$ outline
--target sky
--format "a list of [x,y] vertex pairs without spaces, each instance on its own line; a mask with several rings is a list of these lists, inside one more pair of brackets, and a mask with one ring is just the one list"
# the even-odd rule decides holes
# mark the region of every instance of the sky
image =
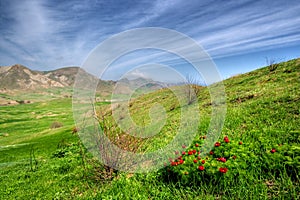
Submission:
[[[212,1],[202,0],[159,0],[155,1],[141,0],[83,0],[0,0],[0,66],[8,66],[18,63],[35,70],[45,71],[70,66],[82,66],[95,48],[104,41],[121,32],[137,28],[156,27],[177,31],[189,37],[202,47],[216,66],[222,79],[250,71],[267,65],[266,58],[279,62],[300,57],[300,2],[296,0],[260,0],[254,1],[216,0]],[[112,66],[102,79],[119,79],[124,72],[131,71],[131,75],[143,76],[149,74],[162,78],[167,72],[157,66],[151,67],[151,62],[160,65],[170,65],[182,74],[194,73],[189,64],[184,61],[181,62],[170,53],[166,56],[154,49],[125,55],[116,62],[117,67]],[[139,65],[145,65],[141,70],[132,70],[136,59]],[[167,61],[161,60],[168,57]]]

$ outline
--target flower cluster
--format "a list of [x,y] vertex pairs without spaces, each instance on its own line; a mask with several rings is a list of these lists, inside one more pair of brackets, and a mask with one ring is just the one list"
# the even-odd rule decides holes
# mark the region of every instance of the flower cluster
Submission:
[[[235,176],[240,174],[241,170],[247,170],[251,167],[251,163],[255,163],[255,159],[257,162],[257,154],[252,151],[250,146],[246,143],[245,145],[241,140],[230,139],[227,135],[221,140],[215,142],[211,151],[206,155],[201,155],[201,147],[207,137],[201,135],[199,139],[194,141],[192,145],[189,146],[183,145],[181,150],[175,151],[175,155],[174,158],[170,158],[170,165],[167,169],[167,173],[171,172],[172,176],[181,177],[181,180],[188,180],[186,179],[194,180],[195,177],[200,180],[203,175],[210,177],[227,176]],[[274,154],[278,151],[276,150],[278,149],[272,148],[264,153]],[[253,162],[248,162],[250,157]],[[272,155],[274,159],[278,155]]]

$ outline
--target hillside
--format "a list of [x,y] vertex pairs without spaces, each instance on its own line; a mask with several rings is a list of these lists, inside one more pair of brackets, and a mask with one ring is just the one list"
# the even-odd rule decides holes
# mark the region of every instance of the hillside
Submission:
[[[273,68],[267,66],[252,72],[233,77],[223,81],[226,92],[227,113],[222,132],[217,144],[212,148],[213,153],[198,159],[196,155],[182,155],[185,163],[177,165],[173,159],[170,165],[158,171],[144,174],[134,174],[112,170],[108,167],[104,166],[91,156],[81,144],[81,140],[74,130],[74,126],[71,99],[55,99],[39,103],[18,105],[9,107],[5,106],[0,107],[0,199],[115,199],[258,199],[297,199],[300,195],[299,169],[300,161],[299,147],[300,143],[299,114],[300,94],[300,59],[295,59],[286,62],[280,63]],[[160,119],[162,109],[150,109],[159,103],[166,112],[166,122],[160,132],[148,138],[141,138],[125,135],[116,123],[126,122],[126,117],[119,115],[117,119],[111,119],[111,104],[98,103],[96,107],[101,126],[106,129],[106,134],[116,145],[125,150],[135,152],[149,152],[159,149],[169,143],[176,134],[181,122],[181,108],[178,99],[166,87],[156,91],[148,93],[130,101],[128,105],[132,119],[136,124],[144,126],[151,124],[151,116]],[[198,103],[184,104],[182,108],[199,109],[201,118],[199,125],[194,131],[196,136],[191,145],[179,150],[187,153],[194,149],[199,149],[205,138],[211,118],[212,103],[207,87],[198,87]],[[52,122],[61,122],[61,127],[51,128]],[[115,104],[112,108],[122,110],[122,105]],[[115,161],[120,158],[118,154],[109,159]],[[181,86],[176,86],[179,91]]]

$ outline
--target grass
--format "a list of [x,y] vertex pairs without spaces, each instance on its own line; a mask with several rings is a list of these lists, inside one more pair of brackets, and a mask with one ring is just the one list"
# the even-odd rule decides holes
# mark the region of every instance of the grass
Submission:
[[[237,171],[229,165],[235,161],[229,161],[224,164],[230,171],[223,176],[216,172],[209,173],[209,169],[214,162],[213,156],[209,156],[204,166],[208,170],[203,172],[203,177],[191,176],[185,180],[185,176],[172,176],[167,172],[167,168],[158,171],[145,174],[133,174],[121,172],[109,173],[106,168],[91,156],[81,144],[77,135],[71,133],[74,126],[72,115],[71,99],[52,99],[47,101],[6,107],[0,107],[0,199],[176,199],[296,199],[300,196],[299,178],[300,156],[299,104],[300,98],[299,86],[300,68],[300,59],[278,64],[276,70],[271,70],[267,67],[245,74],[234,77],[224,81],[227,98],[227,113],[220,141],[226,134],[230,139],[230,145],[221,144],[225,149],[225,153],[232,151],[237,154],[237,161],[246,167],[237,167],[239,174],[238,179],[234,175]],[[163,89],[153,93],[148,93],[132,101],[129,109],[135,123],[148,126],[151,122],[149,112],[154,102],[159,102],[166,111],[166,123],[158,134],[149,139],[139,140],[125,136],[123,140],[133,144],[140,142],[133,151],[153,151],[162,147],[172,140],[180,124],[180,103],[170,91]],[[207,88],[202,88],[198,97],[198,104],[193,104],[188,107],[200,110],[201,116],[199,127],[196,131],[196,137],[205,135],[210,121],[211,108],[209,94]],[[109,136],[115,140],[117,134],[124,134],[116,125],[113,119],[108,115],[106,119],[112,131]],[[187,157],[182,169],[192,173],[194,165],[190,164]],[[101,112],[109,109],[107,103],[100,103],[96,105]],[[50,129],[51,124],[56,121],[62,123],[62,127]],[[215,146],[214,151],[223,155],[223,152]],[[239,141],[243,142],[242,146],[234,147]],[[271,148],[276,148],[277,153],[270,153]],[[176,173],[178,168],[168,168]],[[196,139],[193,144],[199,141]]]

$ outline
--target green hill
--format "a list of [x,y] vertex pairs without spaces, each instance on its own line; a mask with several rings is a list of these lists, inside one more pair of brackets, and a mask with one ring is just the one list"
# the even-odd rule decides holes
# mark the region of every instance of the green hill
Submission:
[[[219,140],[220,146],[216,145],[212,150],[215,153],[197,160],[197,155],[183,155],[184,163],[178,164],[177,153],[172,159],[169,166],[158,171],[145,174],[134,174],[119,172],[102,165],[89,154],[81,144],[73,124],[71,99],[56,99],[45,102],[0,107],[0,199],[180,199],[297,199],[300,194],[299,180],[300,152],[299,106],[300,102],[300,59],[295,59],[272,66],[268,66],[248,73],[233,77],[223,81],[225,87],[227,112],[221,136]],[[211,118],[212,103],[207,87],[192,86],[197,92],[197,98],[189,104],[188,98],[183,106],[180,99],[176,98],[170,89],[160,89],[155,92],[148,93],[130,101],[128,105],[132,120],[137,124],[143,126],[151,124],[151,111],[154,116],[162,116],[161,120],[167,119],[160,132],[154,136],[142,139],[138,137],[139,132],[134,132],[132,137],[121,131],[116,122],[127,124],[126,116],[118,115],[117,119],[112,119],[110,105],[99,103],[97,107],[97,112],[100,125],[107,131],[107,135],[118,146],[123,149],[135,152],[150,152],[163,147],[174,138],[180,126],[180,120],[181,108],[188,109],[199,109],[200,119],[199,127],[195,130],[195,139],[189,147],[178,149],[179,153],[183,151],[187,154],[193,150],[199,150],[204,141]],[[186,92],[188,86],[175,86],[175,90]],[[123,104],[114,104],[115,111],[122,110]],[[166,111],[164,119],[160,112],[162,107]],[[158,103],[162,106],[158,109],[150,110]],[[155,127],[149,127],[149,132],[155,131]],[[230,140],[223,139],[226,135]]]

